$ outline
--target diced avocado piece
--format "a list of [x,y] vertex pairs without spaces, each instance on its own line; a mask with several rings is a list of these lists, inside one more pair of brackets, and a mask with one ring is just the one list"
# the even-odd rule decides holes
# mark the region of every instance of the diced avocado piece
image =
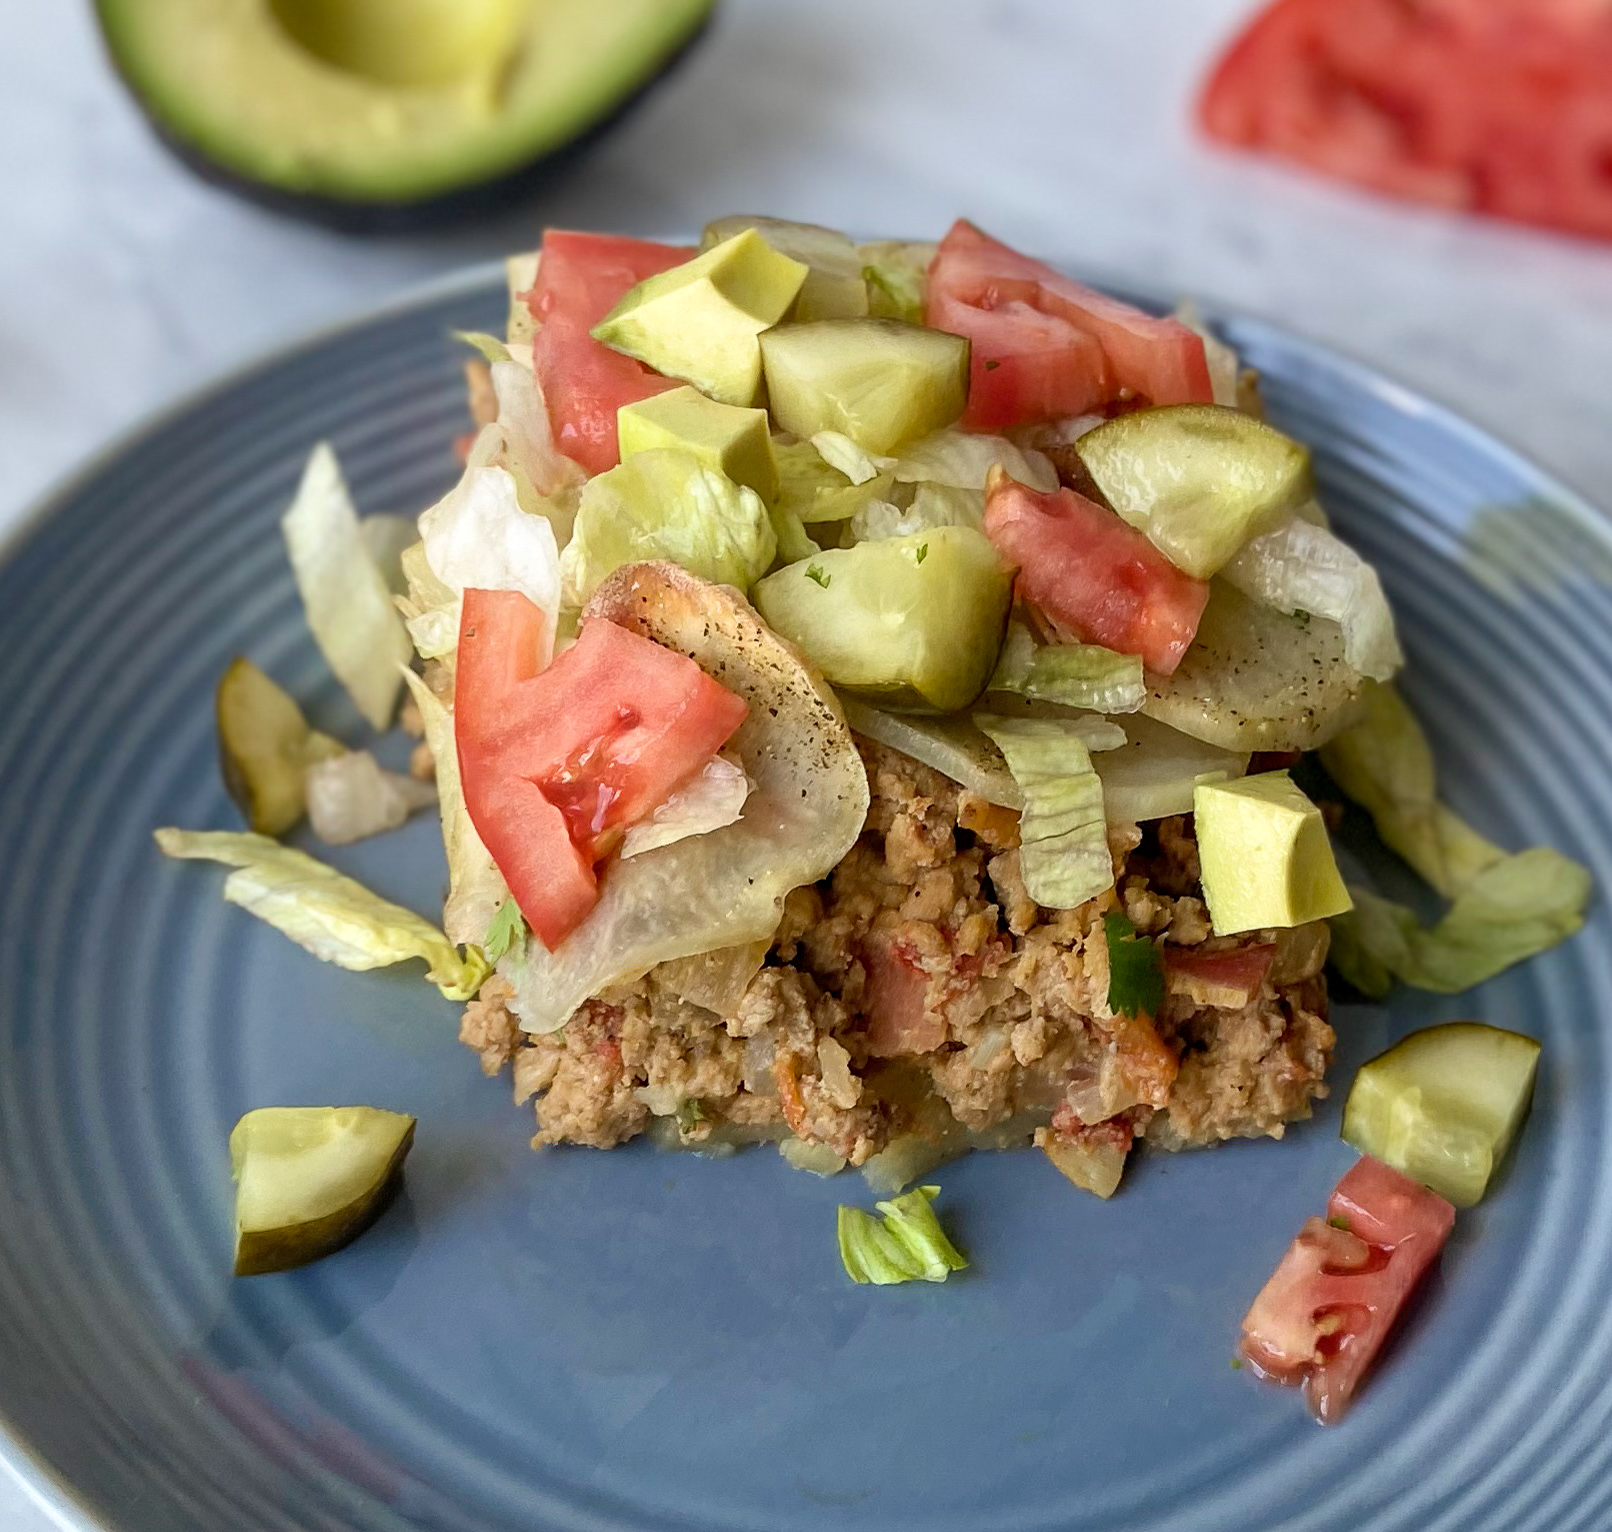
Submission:
[[1480,1023],[1456,1022],[1416,1031],[1360,1068],[1347,1101],[1341,1134],[1350,1144],[1422,1182],[1460,1208],[1479,1203],[1528,1113],[1541,1048],[1535,1039]]
[[375,1221],[401,1182],[402,1166],[412,1144],[416,1118],[368,1106],[341,1107],[270,1107],[243,1115],[229,1137],[236,1191],[236,1276],[281,1272],[316,1261],[346,1246]]
[[641,451],[667,448],[682,449],[737,483],[749,486],[770,503],[778,496],[779,479],[766,410],[717,403],[687,385],[622,407],[618,412],[618,443],[622,459]]
[[757,337],[779,321],[792,306],[809,272],[806,265],[776,251],[754,230],[746,230],[688,261],[634,286],[592,331],[593,337],[665,375],[684,378],[718,402],[742,407],[754,404],[761,382],[761,357]]
[[971,346],[966,338],[893,319],[866,318],[783,325],[762,335],[761,348],[771,411],[778,426],[805,440],[823,431],[842,432],[869,453],[887,454],[900,444],[948,426],[962,415],[967,402]]
[[226,670],[215,695],[221,771],[228,791],[256,833],[281,836],[301,820],[306,809],[305,776],[307,765],[345,753],[345,746],[330,736],[311,729],[295,700],[249,660],[238,656]]
[[1292,781],[1288,771],[1262,773],[1229,782],[1199,783],[1194,792],[1194,808],[1203,887],[1215,935],[1228,935],[1256,929],[1293,927],[1346,912],[1354,906],[1338,870],[1331,842],[1319,809]]
[[756,585],[753,600],[770,627],[799,646],[830,682],[862,694],[884,707],[911,711],[952,712],[968,705],[980,694],[993,671],[1011,605],[1012,581],[986,536],[971,528],[945,527],[909,536],[832,549],[773,573]]
[[1262,533],[1303,504],[1314,492],[1309,449],[1246,413],[1214,404],[1186,404],[1146,409],[1119,416],[1081,437],[1074,449],[1113,510],[1144,533],[1175,565],[1196,578],[1208,578],[1228,562],[1249,539]]
[[863,260],[852,240],[841,232],[813,224],[742,214],[717,219],[706,226],[701,247],[706,250],[749,228],[759,233],[774,249],[809,266],[809,272],[797,298],[794,317],[802,321],[863,316],[869,312],[869,291],[863,279]]
[[408,0],[97,0],[96,9],[112,60],[164,142],[210,178],[280,210],[347,227],[383,229],[419,226],[480,208],[506,208],[519,183],[537,178],[554,155],[623,110],[661,76],[699,33],[714,0]]

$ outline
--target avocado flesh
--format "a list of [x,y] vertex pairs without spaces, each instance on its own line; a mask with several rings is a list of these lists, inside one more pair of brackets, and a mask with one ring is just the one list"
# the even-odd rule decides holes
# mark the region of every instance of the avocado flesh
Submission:
[[1479,1023],[1457,1022],[1421,1029],[1361,1067],[1349,1094],[1341,1134],[1353,1146],[1418,1179],[1458,1207],[1471,1207],[1483,1198],[1493,1171],[1502,1163],[1529,1109],[1541,1046],[1534,1039]]
[[779,479],[766,410],[725,405],[709,399],[692,387],[684,386],[621,407],[618,413],[618,443],[622,459],[641,451],[671,448],[687,451],[714,470],[754,490],[768,503],[778,499]]
[[396,1190],[415,1132],[416,1118],[372,1107],[273,1107],[247,1112],[230,1135],[230,1149],[236,1189],[236,1276],[257,1275],[288,1270],[320,1259],[346,1246],[374,1222]]
[[777,323],[792,306],[808,274],[808,266],[774,250],[759,233],[747,229],[690,260],[638,283],[591,332],[594,338],[665,375],[685,379],[718,402],[741,407],[753,405],[760,387],[762,365],[758,336]]
[[708,249],[749,228],[759,233],[775,249],[810,268],[797,300],[794,317],[799,321],[865,316],[869,311],[869,296],[860,253],[847,235],[825,227],[756,215],[739,214],[717,219],[707,225],[702,238],[702,249]]
[[1229,782],[1199,783],[1194,794],[1194,810],[1204,892],[1215,935],[1230,935],[1252,930],[1295,927],[1349,911],[1353,902],[1342,880],[1321,812],[1292,781],[1287,771],[1262,773]]
[[266,0],[96,0],[104,36],[114,61],[160,133],[199,169],[275,205],[362,227],[365,204],[376,210],[375,225],[391,221],[385,211],[447,199],[528,169],[599,125],[668,66],[706,20],[714,0],[519,0],[521,19],[505,59],[436,85],[396,86],[326,62],[295,41]]
[[436,86],[456,80],[477,71],[501,69],[517,36],[521,22],[522,0],[270,0],[271,9],[287,34],[313,56],[338,69],[397,86]]

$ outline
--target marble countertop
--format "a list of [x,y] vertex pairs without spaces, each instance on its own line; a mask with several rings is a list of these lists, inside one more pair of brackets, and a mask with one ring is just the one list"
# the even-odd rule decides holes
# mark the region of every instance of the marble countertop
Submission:
[[[460,265],[534,243],[544,223],[609,226],[643,234],[691,230],[723,211],[772,211],[869,233],[938,234],[960,210],[1009,240],[1096,276],[1229,302],[1341,347],[1493,428],[1599,502],[1612,507],[1612,444],[1600,393],[1612,371],[1612,249],[1391,204],[1207,149],[1190,131],[1189,94],[1249,0],[1125,0],[726,0],[713,34],[670,84],[539,199],[507,210],[495,223],[431,236],[355,241],[253,209],[197,182],[153,141],[102,60],[86,0],[22,7],[0,50],[0,534],[78,461],[150,412],[259,352]],[[0,1472],[0,1524],[15,1532],[46,1528]]]

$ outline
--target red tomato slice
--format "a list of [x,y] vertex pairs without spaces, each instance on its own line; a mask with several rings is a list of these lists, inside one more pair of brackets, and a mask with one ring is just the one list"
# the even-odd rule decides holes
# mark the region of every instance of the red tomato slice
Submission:
[[1155,317],[1079,283],[999,242],[965,220],[958,220],[944,240],[931,267],[926,318],[929,325],[969,337],[973,347],[969,408],[962,423],[977,429],[1000,429],[1024,422],[1086,413],[1117,399],[1125,390],[1158,405],[1212,401],[1213,393],[1202,339],[1178,320]]
[[1258,15],[1226,52],[1210,78],[1199,107],[1206,132],[1234,145],[1264,150],[1389,194],[1607,237],[1612,236],[1612,177],[1606,172],[1612,140],[1612,14],[1596,0],[1422,0],[1279,0]]
[[705,674],[693,661],[601,618],[586,620],[577,641],[544,670],[538,667],[547,618],[519,592],[469,590],[464,597],[455,694],[455,724],[461,773],[469,816],[534,931],[551,950],[579,924],[598,899],[594,865],[612,850],[623,832],[692,778],[732,735],[746,715],[746,703]]
[[1066,636],[1142,657],[1147,667],[1163,675],[1174,671],[1195,635],[1209,597],[1209,584],[1182,573],[1143,535],[1111,511],[1067,488],[1042,494],[1012,480],[998,481],[988,497],[984,529],[1008,563],[1018,568],[1018,592]]
[[868,1019],[867,1034],[869,1053],[874,1057],[889,1058],[930,1052],[945,1043],[946,1029],[944,1018],[928,1008],[928,977],[916,962],[916,955],[898,941],[871,936],[863,946],[862,961],[866,975],[862,1003]]
[[1442,1251],[1454,1224],[1455,1210],[1447,1201],[1369,1155],[1361,1159],[1339,1184],[1329,1202],[1329,1221],[1310,1219],[1243,1320],[1242,1354],[1261,1374],[1287,1384],[1304,1383],[1310,1408],[1324,1424],[1340,1419],[1426,1271]]
[[545,235],[537,284],[527,296],[528,307],[542,323],[533,347],[534,369],[545,396],[557,447],[594,475],[618,464],[617,412],[621,406],[680,385],[594,339],[589,332],[634,285],[689,259],[695,250],[628,238],[550,229]]

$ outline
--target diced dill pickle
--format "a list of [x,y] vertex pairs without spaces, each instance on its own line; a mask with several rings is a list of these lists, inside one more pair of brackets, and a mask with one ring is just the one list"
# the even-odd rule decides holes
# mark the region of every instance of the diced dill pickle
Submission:
[[1348,1097],[1341,1134],[1350,1144],[1419,1180],[1460,1208],[1481,1201],[1494,1170],[1501,1164],[1529,1109],[1540,1048],[1536,1040],[1485,1024],[1461,1022],[1420,1029],[1360,1068]]
[[967,400],[971,348],[966,338],[893,319],[865,318],[782,325],[761,335],[762,359],[772,414],[777,425],[803,439],[824,431],[842,432],[870,453],[885,454],[901,443],[948,426],[962,414]]
[[229,666],[217,689],[215,701],[222,773],[227,789],[255,832],[273,836],[284,834],[302,818],[306,808],[305,771],[308,764],[344,753],[344,747],[331,737],[311,729],[295,700],[249,660],[239,656]]
[[1119,416],[1081,437],[1076,446],[1079,457],[1111,506],[1183,571],[1200,579],[1214,574],[1248,541],[1300,506],[1313,493],[1310,454],[1305,447],[1247,414],[1220,405],[1190,404],[1147,409]]
[[809,272],[795,302],[794,317],[800,321],[865,316],[869,311],[869,293],[863,278],[863,257],[846,234],[822,226],[755,215],[738,214],[714,220],[705,227],[701,249],[706,250],[748,229],[754,229],[772,248],[808,266]]
[[400,1182],[402,1167],[414,1137],[416,1118],[372,1107],[272,1107],[246,1113],[231,1134],[230,1149],[236,1188],[236,1276],[255,1275],[287,1270],[318,1260],[349,1244],[377,1218]]
[[755,588],[754,601],[770,627],[798,645],[829,681],[897,710],[951,712],[969,705],[980,693],[993,672],[1011,601],[1011,580],[986,536],[970,528],[949,527],[827,551],[768,576]]

